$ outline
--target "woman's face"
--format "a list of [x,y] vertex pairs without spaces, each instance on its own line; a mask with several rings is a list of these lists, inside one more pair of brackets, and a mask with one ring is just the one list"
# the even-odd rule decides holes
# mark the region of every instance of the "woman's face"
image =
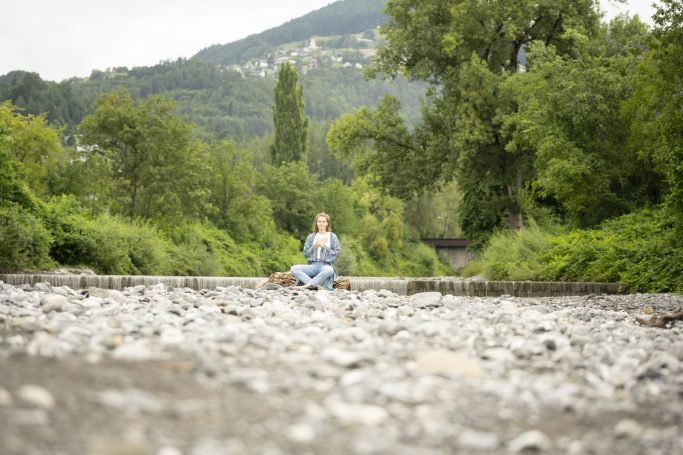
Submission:
[[326,232],[328,224],[328,222],[326,218],[322,216],[321,216],[317,218],[316,223],[317,229],[318,227],[318,232]]

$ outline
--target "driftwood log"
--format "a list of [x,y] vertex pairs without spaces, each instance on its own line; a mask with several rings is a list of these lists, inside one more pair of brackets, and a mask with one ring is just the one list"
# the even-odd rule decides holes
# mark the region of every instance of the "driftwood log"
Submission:
[[648,319],[648,318],[637,316],[635,318],[638,323],[645,326],[659,328],[672,328],[677,320],[683,320],[683,307],[679,307],[676,311],[663,313],[658,315],[654,315]]
[[[270,275],[266,283],[270,283],[277,284],[281,286],[286,287],[292,286],[296,284],[296,280],[293,275],[289,272],[275,272]],[[334,281],[333,288],[335,289],[350,290],[350,280],[345,277],[337,277]]]

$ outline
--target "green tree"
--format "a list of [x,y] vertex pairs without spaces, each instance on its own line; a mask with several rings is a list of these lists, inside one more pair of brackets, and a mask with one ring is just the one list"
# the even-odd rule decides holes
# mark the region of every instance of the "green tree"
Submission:
[[330,150],[326,140],[326,136],[332,123],[332,120],[325,122],[311,122],[310,127],[307,161],[309,169],[312,173],[317,175],[320,180],[323,181],[329,178],[338,178],[348,185],[353,178],[352,174],[347,163],[338,159]]
[[641,156],[651,159],[657,170],[666,180],[668,201],[675,214],[679,231],[683,233],[683,172],[683,102],[680,97],[683,92],[683,6],[682,0],[662,0],[659,4],[655,4],[656,12],[654,16],[655,28],[651,51],[639,69],[634,91],[627,108],[633,119],[632,142]]
[[304,160],[306,156],[308,120],[304,113],[303,94],[303,85],[297,85],[297,71],[293,64],[285,62],[280,68],[276,85],[274,90],[275,102],[273,106],[273,121],[275,134],[274,141],[271,147],[271,159],[273,164],[278,166],[284,163]]
[[324,200],[319,189],[319,184],[314,175],[309,172],[307,166],[300,162],[290,162],[278,167],[267,165],[263,169],[261,181],[257,185],[258,193],[263,195],[271,201],[275,222],[279,228],[292,234],[299,239],[311,232],[313,220],[316,214],[327,209],[323,206]]
[[174,113],[174,103],[161,97],[152,97],[146,100],[134,101],[130,95],[122,90],[104,96],[95,103],[95,111],[84,119],[80,126],[83,133],[83,144],[90,148],[90,153],[103,153],[112,166],[110,176],[114,199],[111,204],[114,212],[133,217],[151,218],[183,216],[197,216],[204,213],[207,194],[204,178],[207,173],[206,165],[207,161],[202,149],[193,139],[191,128]]
[[[455,178],[462,192],[461,219],[465,233],[471,237],[491,230],[505,219],[510,228],[521,227],[524,192],[534,177],[531,149],[508,149],[509,134],[502,130],[503,119],[510,113],[503,110],[500,87],[503,82],[522,68],[524,48],[534,43],[554,47],[561,56],[576,48],[571,29],[589,37],[595,35],[599,21],[596,0],[531,1],[435,0],[388,0],[385,10],[390,19],[381,28],[389,43],[378,51],[375,71],[394,77],[403,72],[411,79],[427,81],[429,102],[423,109],[422,123],[408,134],[400,125],[400,118],[391,123],[398,136],[381,135],[375,140],[371,153],[367,153],[364,164],[380,184],[393,194],[409,197],[439,181],[445,182]],[[347,132],[337,132],[338,136],[350,141],[362,131],[366,113],[361,113],[358,126],[346,119]],[[394,177],[397,168],[405,178]]]
[[106,212],[108,208],[108,203],[112,191],[110,179],[111,173],[111,166],[106,157],[98,153],[91,153],[87,151],[79,151],[75,149],[67,149],[67,155],[66,159],[59,161],[50,171],[47,178],[48,184],[48,192],[51,196],[70,195],[75,198],[82,207],[87,208],[92,216]]
[[44,215],[44,205],[36,199],[25,180],[25,171],[14,155],[12,148],[17,126],[21,131],[22,126],[21,122],[7,121],[14,119],[12,107],[9,102],[0,104],[0,272],[12,272],[50,266],[49,250],[52,238],[40,218]]
[[61,145],[58,131],[47,124],[44,115],[22,115],[10,102],[2,102],[0,106],[0,125],[4,125],[8,140],[15,159],[19,162],[23,170],[26,182],[36,195],[43,196],[47,194],[47,177],[51,169],[66,158],[66,153]]
[[352,234],[357,232],[359,222],[355,208],[356,198],[350,187],[344,185],[342,181],[336,178],[329,178],[323,182],[320,189],[320,193],[322,197],[322,202],[321,206],[325,212],[331,216],[332,226],[333,231],[339,234]]
[[238,147],[232,140],[225,140],[210,145],[210,153],[213,172],[211,173],[210,200],[217,212],[211,218],[217,226],[228,230],[232,236],[239,240],[261,240],[274,234],[275,228],[272,211],[269,200],[256,192],[256,171],[251,161],[248,150]]
[[461,237],[462,235],[458,218],[458,207],[460,196],[456,182],[451,182],[439,191],[426,193],[406,202],[404,218],[405,225],[415,233],[410,235],[416,239],[423,238],[448,238]]
[[[37,210],[37,202],[25,180],[25,173],[20,164],[13,155],[10,147],[12,134],[12,125],[0,121],[0,206],[6,206],[15,205],[32,210]],[[0,109],[10,108],[9,103],[0,104]]]
[[398,99],[388,96],[381,100],[375,111],[365,108],[360,108],[352,114],[345,114],[332,125],[327,135],[327,141],[331,150],[345,160],[349,160],[354,168],[361,174],[366,175],[375,185],[389,193],[407,199],[419,192],[428,181],[420,177],[432,173],[424,171],[435,164],[421,158],[425,156],[421,145],[416,137],[412,135],[399,113],[400,106]]
[[533,183],[534,199],[551,205],[574,226],[590,226],[657,200],[658,182],[648,161],[640,158],[628,145],[629,120],[620,113],[622,102],[631,92],[633,75],[643,55],[643,46],[648,34],[646,26],[635,18],[619,17],[602,27],[601,33],[589,42],[585,36],[574,34],[577,44],[574,55],[559,56],[554,49],[535,42],[527,54],[530,71],[513,75],[501,85],[502,99],[506,96],[511,106],[502,126],[503,131],[509,132],[506,147],[508,151],[533,150],[537,175]]

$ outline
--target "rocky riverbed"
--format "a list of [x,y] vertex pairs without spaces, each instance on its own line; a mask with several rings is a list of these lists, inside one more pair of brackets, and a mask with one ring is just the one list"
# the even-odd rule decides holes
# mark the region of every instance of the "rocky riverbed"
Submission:
[[669,294],[546,298],[477,298],[425,293],[403,297],[388,291],[303,292],[280,288],[254,290],[234,287],[200,291],[143,285],[118,291],[99,289],[75,290],[43,284],[15,286],[0,283],[0,454],[109,454],[202,455],[225,454],[487,454],[536,452],[552,454],[683,454],[683,324],[667,329],[641,327],[634,317],[674,310],[683,304],[683,296]]

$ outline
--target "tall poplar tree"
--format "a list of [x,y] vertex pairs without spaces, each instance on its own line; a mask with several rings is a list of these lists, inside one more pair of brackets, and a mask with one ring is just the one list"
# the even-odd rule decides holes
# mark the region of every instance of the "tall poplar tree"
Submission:
[[275,134],[274,142],[271,146],[271,159],[273,164],[277,166],[287,162],[301,161],[305,159],[307,143],[308,120],[304,113],[303,94],[303,85],[297,85],[298,79],[297,71],[293,64],[286,62],[280,68],[276,85],[274,90],[275,102],[273,109],[273,118]]

